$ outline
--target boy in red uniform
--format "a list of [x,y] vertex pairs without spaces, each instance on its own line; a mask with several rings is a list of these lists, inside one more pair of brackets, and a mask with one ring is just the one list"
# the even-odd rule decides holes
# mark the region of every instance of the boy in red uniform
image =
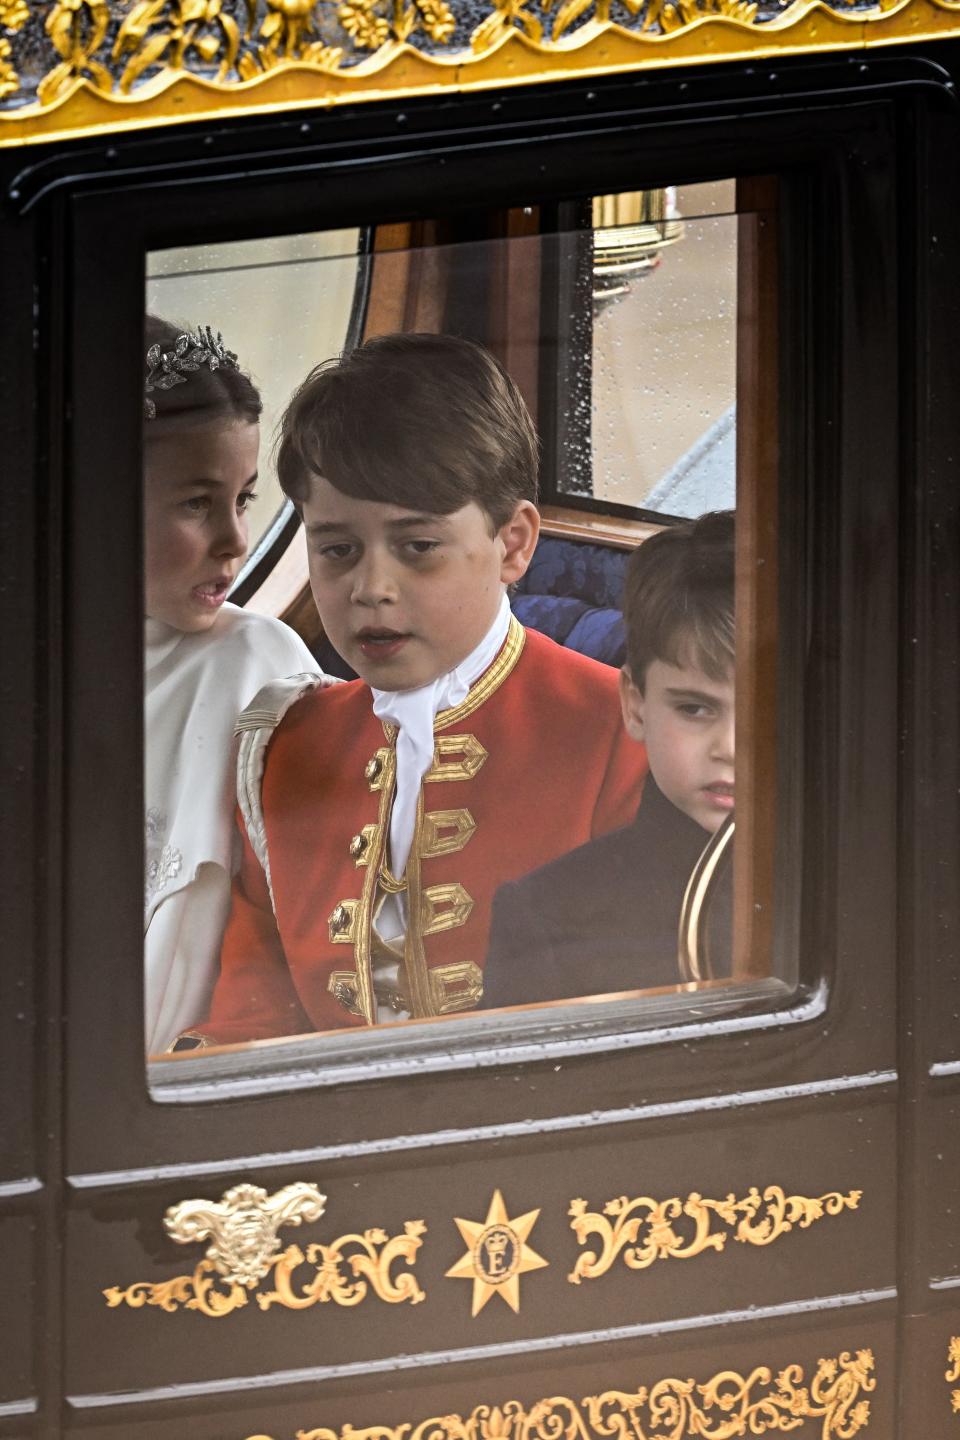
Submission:
[[383,336],[310,374],[286,410],[278,456],[279,481],[303,514],[313,595],[328,638],[361,679],[323,689],[307,676],[266,688],[242,717],[239,787],[246,834],[210,1017],[190,1038],[211,1045],[473,1009],[480,1000],[493,894],[498,886],[633,818],[646,766],[643,750],[630,742],[619,723],[616,672],[522,628],[510,613],[506,588],[524,574],[538,538],[536,435],[520,394],[496,361],[481,347],[450,336]]

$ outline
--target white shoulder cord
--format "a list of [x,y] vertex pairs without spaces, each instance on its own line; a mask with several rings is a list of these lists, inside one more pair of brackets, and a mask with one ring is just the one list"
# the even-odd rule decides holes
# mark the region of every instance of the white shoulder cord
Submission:
[[240,740],[237,763],[237,799],[252,848],[264,871],[274,912],[275,908],[262,803],[262,786],[267,748],[279,723],[296,702],[315,689],[343,683],[338,677],[304,673],[270,682],[260,690],[237,720],[234,733]]

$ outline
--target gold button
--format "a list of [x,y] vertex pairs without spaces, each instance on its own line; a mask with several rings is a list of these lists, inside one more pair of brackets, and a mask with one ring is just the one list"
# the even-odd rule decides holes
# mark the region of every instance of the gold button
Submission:
[[349,844],[349,853],[352,858],[358,859],[366,852],[369,842],[368,837],[361,832],[353,836]]
[[364,773],[367,781],[372,782],[378,779],[383,769],[383,760],[378,756],[373,756],[367,763]]
[[331,915],[329,924],[334,933],[339,933],[346,929],[349,923],[349,913],[344,905],[339,904]]

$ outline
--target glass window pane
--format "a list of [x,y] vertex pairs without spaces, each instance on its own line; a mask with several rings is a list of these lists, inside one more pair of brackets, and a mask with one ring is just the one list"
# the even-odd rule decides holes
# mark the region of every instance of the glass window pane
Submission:
[[[203,335],[164,341],[175,378],[144,425],[147,505],[147,1047],[158,1087],[303,1063],[348,1067],[364,1056],[444,1053],[555,1029],[558,1006],[572,1026],[619,1031],[725,1012],[766,993],[787,994],[793,959],[772,953],[772,904],[775,809],[776,594],[743,589],[754,551],[775,539],[775,469],[749,421],[758,398],[741,387],[769,361],[772,311],[757,303],[755,266],[742,237],[758,216],[727,181],[528,207],[471,221],[373,226],[358,307],[358,232],[347,231],[163,252],[149,257],[148,311],[219,332],[264,396],[260,432],[235,409],[211,425],[172,419],[166,407],[218,384]],[[274,518],[284,503],[276,469],[305,525],[249,611],[224,608],[225,586],[268,521],[243,514],[257,455],[262,512]],[[747,777],[751,855],[733,857],[734,715],[752,739],[736,770]],[[187,567],[186,610],[172,609],[154,573],[176,570],[156,539],[174,529]],[[324,373],[291,409],[297,387],[324,361]]]

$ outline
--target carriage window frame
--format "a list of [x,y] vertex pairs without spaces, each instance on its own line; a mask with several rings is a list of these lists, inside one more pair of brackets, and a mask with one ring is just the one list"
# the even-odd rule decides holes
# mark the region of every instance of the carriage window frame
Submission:
[[[747,117],[731,124],[727,156],[715,173],[779,173],[785,181],[781,203],[791,194],[789,223],[784,221],[783,232],[789,231],[795,255],[805,257],[798,265],[796,286],[784,286],[783,302],[794,326],[784,325],[780,337],[791,332],[799,345],[791,359],[805,398],[801,413],[783,409],[781,437],[788,463],[781,475],[781,491],[789,474],[781,534],[790,536],[790,551],[780,551],[795,563],[782,574],[783,593],[790,594],[793,622],[783,654],[783,698],[793,714],[803,717],[801,762],[783,779],[788,790],[799,791],[805,769],[813,761],[817,775],[829,777],[839,755],[836,660],[845,676],[852,670],[849,649],[840,635],[833,653],[810,655],[810,635],[819,623],[829,626],[846,582],[837,565],[837,547],[829,543],[811,552],[812,536],[822,541],[841,513],[836,484],[837,464],[832,426],[840,406],[839,392],[813,364],[813,355],[835,356],[839,331],[838,306],[811,306],[814,282],[831,273],[839,239],[852,244],[847,227],[853,222],[836,204],[841,174],[855,178],[860,155],[874,144],[878,125],[884,127],[884,100],[873,109],[866,105],[858,114],[827,106],[804,122],[799,135],[795,117],[764,125],[762,135]],[[816,795],[805,816],[797,803],[795,833],[791,838],[791,873],[803,870],[803,905],[794,886],[788,898],[801,910],[794,932],[799,949],[799,984],[791,998],[771,1002],[762,1012],[712,1021],[703,1027],[672,1025],[642,1033],[634,1030],[616,1035],[604,1033],[591,1042],[568,1023],[559,1028],[548,1020],[545,1035],[531,1041],[528,1053],[509,1046],[493,1057],[484,1037],[481,1048],[463,1056],[437,1051],[432,1072],[440,1093],[448,1094],[448,1081],[438,1078],[449,1071],[449,1084],[480,1083],[479,1073],[501,1062],[550,1061],[565,1055],[605,1061],[600,1075],[616,1076],[638,1047],[647,1047],[649,1061],[661,1069],[673,1052],[672,1042],[685,1042],[699,1067],[709,1066],[707,1057],[738,1035],[756,1035],[756,1055],[770,1054],[792,1027],[812,1022],[827,1046],[833,1033],[850,1033],[848,978],[837,971],[835,947],[823,927],[829,926],[830,894],[820,894],[815,883],[838,863],[837,824]],[[86,315],[77,298],[87,286],[109,277],[116,293],[133,295],[142,283],[142,254],[151,249],[185,242],[236,238],[224,214],[215,215],[201,232],[193,208],[191,228],[186,227],[187,205],[171,206],[169,185],[163,195],[162,209],[155,204],[143,224],[132,197],[125,197],[131,232],[141,237],[141,252],[135,256],[125,251],[103,254],[79,246],[72,257],[79,282],[73,294],[73,309],[83,319]],[[250,235],[292,233],[344,223],[369,223],[389,210],[389,198],[403,194],[403,204],[428,216],[427,200],[435,191],[435,174],[426,173],[432,162],[418,155],[408,160],[420,188],[414,201],[409,185],[389,177],[375,203],[362,194],[349,214],[329,203],[326,212],[311,202],[307,221],[305,201],[282,171],[276,180],[288,208],[280,224],[277,207],[267,216],[268,200],[247,211]],[[82,674],[85,660],[102,657],[104,647],[96,642],[92,618],[103,593],[92,557],[100,558],[105,542],[114,547],[115,561],[130,595],[139,595],[140,578],[127,568],[130,516],[97,515],[97,525],[76,511],[77,523],[86,536],[82,572],[94,578],[73,612],[67,615],[65,633],[74,680],[68,696],[74,705],[84,689],[75,677]],[[338,1076],[310,1070],[273,1081],[269,1076],[252,1077],[247,1081],[215,1080],[180,1098],[231,1101],[238,1124],[248,1111],[247,1106],[277,1090],[292,1094],[298,1088],[313,1089],[342,1080],[363,1082],[388,1076],[415,1083],[424,1070],[422,1060],[415,1056],[375,1068],[359,1062],[355,1074]],[[637,178],[632,166],[637,138],[628,126],[619,126],[608,152],[602,152],[599,174],[596,148],[591,138],[551,134],[541,143],[553,145],[585,180],[579,181],[583,192],[601,187],[608,194]],[[135,1081],[141,1130],[149,1123],[154,1140],[178,1134],[182,1143],[182,1130],[157,1118],[178,1107],[155,1103],[142,1079],[142,1030],[138,1022],[135,1034],[118,1035],[116,1053],[106,1060],[106,1073]],[[712,178],[690,160],[689,133],[670,132],[647,114],[638,125],[649,135],[655,130],[659,150],[645,179],[648,184],[672,183],[687,173],[699,180]],[[137,416],[139,376],[135,341],[127,344],[129,367],[113,367],[115,420],[110,443],[126,447],[127,454],[135,454],[140,440]],[[523,196],[515,187],[525,184],[527,197],[540,185],[540,193],[570,193],[571,174],[554,168],[546,182],[540,158],[547,150],[531,149],[527,176],[521,163],[508,182],[501,173],[485,172],[491,203],[522,203]],[[103,952],[98,915],[93,915],[80,879],[67,884],[67,929],[77,933],[81,953],[92,957]],[[104,1075],[101,1051],[79,1037],[72,1045],[69,1067],[85,1094],[90,1083],[83,1076]],[[71,982],[68,969],[68,1010],[78,1017],[72,1035],[81,1037],[85,1023],[93,1036],[99,1017],[81,995],[83,967]],[[78,231],[89,238],[103,222],[94,185],[73,200],[73,219],[86,222]],[[67,774],[80,775],[77,746],[84,746],[95,726],[104,726],[102,713],[90,719],[90,707],[81,705],[83,720],[75,727]],[[129,954],[141,937],[140,916],[117,916],[110,931],[113,951],[125,941],[124,953]],[[126,814],[127,834],[140,833],[139,793],[113,804],[111,814]],[[76,324],[73,342],[73,376],[82,373],[92,360],[81,325]],[[129,753],[131,730],[128,713],[121,724],[112,714],[107,726],[121,752]],[[871,648],[883,651],[871,682],[886,684],[890,673],[890,644],[875,642],[871,631]],[[128,874],[131,894],[136,893],[137,857],[119,856],[117,879]],[[859,476],[843,501],[868,510],[869,497]],[[82,429],[75,414],[75,431],[72,455],[75,466],[85,458]],[[551,1066],[560,1078],[553,1082],[558,1096],[572,1082],[573,1072],[560,1064]],[[361,1112],[366,1084],[340,1087],[340,1096],[357,1095],[350,1105]],[[871,213],[867,204],[858,218],[854,236],[869,249],[874,237],[863,225],[862,215]],[[827,217],[814,245],[809,242],[810,216],[814,209]],[[125,621],[124,642],[130,653],[138,653],[140,638],[136,628]],[[68,795],[79,812],[87,787],[75,777]],[[102,1151],[109,1138],[88,1135],[84,1143],[90,1155]],[[880,745],[876,723],[864,719],[866,737],[875,752]],[[850,1040],[855,1054],[872,1055],[870,1038]],[[888,247],[892,243],[889,225],[878,231],[877,248]],[[822,592],[812,595],[811,573],[826,580]],[[870,432],[858,431],[861,439],[867,434],[877,455],[876,426]],[[817,499],[825,501],[823,513],[811,519]],[[876,841],[877,853],[887,857],[886,841]],[[709,1083],[710,1068],[703,1068],[700,1084]],[[209,1108],[210,1125],[221,1110]],[[845,413],[855,414],[857,410],[845,401]],[[375,1085],[368,1090],[371,1098],[381,1092]],[[888,564],[881,578],[888,580],[892,570]],[[460,183],[465,190],[470,180],[466,173]],[[213,1143],[205,1121],[206,1144]],[[686,155],[685,166],[678,163],[677,155]],[[737,163],[730,154],[749,157]],[[841,1001],[845,995],[849,1006],[843,1011]],[[479,1072],[475,1081],[470,1081],[470,1072]],[[206,1107],[196,1110],[198,1122]],[[892,175],[892,162],[887,162],[887,174]],[[829,1011],[826,1025],[819,1018]],[[868,192],[871,203],[877,187]],[[462,1027],[476,1022],[459,1020]],[[303,165],[296,174],[302,180]],[[884,787],[884,806],[889,787]]]
[[[792,981],[776,975],[702,983],[660,994],[653,988],[615,994],[587,994],[581,999],[543,1001],[506,1010],[469,1012],[360,1030],[330,1031],[222,1046],[147,1060],[150,1097],[162,1103],[186,1103],[222,1095],[225,1085],[234,1093],[265,1093],[451,1068],[481,1068],[551,1056],[598,1052],[620,1046],[646,1046],[681,1031],[689,1036],[711,1033],[719,1024],[734,1029],[778,1024],[786,1010],[811,1013],[822,1004],[822,993],[805,985],[799,974],[796,946],[785,938],[786,926],[780,925],[778,938],[770,943],[770,960],[779,944],[780,971],[793,972]],[[574,502],[574,509],[616,517],[621,513],[657,521],[671,518],[632,507],[559,493],[552,474],[541,502],[547,506]],[[557,236],[556,220],[573,217],[582,206],[571,203],[550,207],[551,217],[539,233],[546,238],[576,239],[577,229]],[[554,438],[555,413],[547,405],[548,455]],[[782,250],[786,226],[778,225],[777,250]],[[359,330],[359,312],[356,300],[350,328]],[[368,270],[360,294],[365,305],[370,282]],[[779,344],[779,368],[791,347]],[[776,470],[776,490],[783,488],[782,465]],[[777,913],[789,903],[778,895]],[[751,213],[733,210],[730,219]],[[363,232],[369,245],[373,226]]]

